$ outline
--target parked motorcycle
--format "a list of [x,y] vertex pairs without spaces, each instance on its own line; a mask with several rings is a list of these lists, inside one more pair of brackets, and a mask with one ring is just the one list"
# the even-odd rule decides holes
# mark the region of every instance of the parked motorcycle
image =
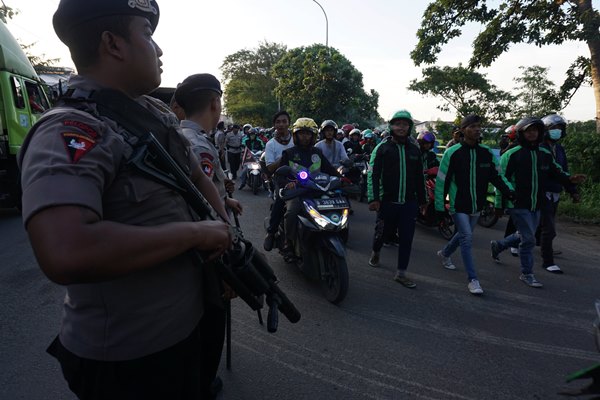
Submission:
[[[585,396],[598,396],[590,399],[600,399],[600,364],[596,364],[596,365],[586,368],[569,375],[566,379],[567,383],[581,379],[592,379],[592,382],[583,387],[572,390],[571,389],[559,391],[559,394],[572,397]],[[595,307],[597,315],[597,318],[593,325],[594,329],[594,334],[596,347],[600,352],[600,300],[595,300]]]
[[[343,190],[341,180],[337,177],[322,173],[311,175],[306,171],[295,172],[290,166],[282,166],[274,173],[278,177],[291,179],[297,181],[295,189],[281,189],[279,193],[285,201],[299,198],[302,205],[302,209],[298,216],[295,239],[290,253],[284,253],[285,235],[282,224],[275,235],[275,245],[284,256],[287,262],[294,262],[306,276],[319,282],[328,301],[337,304],[344,299],[348,291],[349,277],[344,242],[348,232],[349,203]],[[265,225],[269,224],[266,218]]]
[[493,227],[497,222],[499,218],[495,212],[495,196],[496,194],[494,186],[492,184],[488,184],[486,199],[486,203],[485,207],[481,210],[480,216],[478,220],[478,224],[484,227]]
[[418,222],[426,226],[437,227],[440,234],[447,240],[451,239],[455,232],[454,223],[449,212],[449,201],[446,197],[444,217],[442,221],[438,221],[435,208],[435,192],[436,178],[438,171],[438,167],[434,167],[424,171],[426,178],[425,182],[427,194],[428,204],[424,211],[419,211],[417,218]]

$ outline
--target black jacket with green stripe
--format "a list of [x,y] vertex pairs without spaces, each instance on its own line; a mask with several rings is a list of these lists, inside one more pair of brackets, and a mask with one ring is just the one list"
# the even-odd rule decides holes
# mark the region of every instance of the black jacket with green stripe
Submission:
[[415,200],[420,204],[426,203],[426,192],[423,171],[423,167],[420,148],[408,141],[404,144],[397,143],[390,139],[381,143],[373,150],[370,160],[371,170],[368,176],[368,201],[396,202],[403,204],[407,201]]
[[[565,185],[570,185],[569,174],[563,171],[562,167],[555,161],[551,152],[545,148],[537,145],[524,147],[519,145],[502,154],[500,163],[505,176],[515,189],[516,198],[514,202],[507,202],[507,208],[527,209],[531,211],[535,211],[539,210],[545,195],[546,184],[549,179],[553,179]],[[501,194],[496,194],[496,207],[500,208],[503,204],[503,199]]]
[[500,168],[495,156],[489,147],[479,144],[472,147],[463,142],[446,149],[443,156],[436,180],[435,197],[435,210],[444,212],[446,195],[449,194],[450,212],[472,214],[482,210],[486,203],[488,184],[491,183],[507,196],[512,191],[512,187],[500,172]]

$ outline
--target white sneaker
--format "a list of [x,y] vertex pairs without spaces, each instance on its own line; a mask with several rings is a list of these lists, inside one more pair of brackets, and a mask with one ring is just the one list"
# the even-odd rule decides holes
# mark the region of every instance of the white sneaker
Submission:
[[476,279],[472,279],[468,284],[468,288],[471,294],[478,295],[483,294],[483,290],[478,280]]
[[558,274],[562,274],[563,272],[558,265],[554,264],[546,267],[544,268],[549,272],[550,272]]
[[442,250],[441,250],[437,252],[438,258],[440,256],[443,267],[450,270],[454,270],[457,268],[456,267],[453,263],[450,257],[446,257],[442,254]]
[[515,247],[510,247],[510,252],[512,256],[517,257],[519,256],[519,249]]

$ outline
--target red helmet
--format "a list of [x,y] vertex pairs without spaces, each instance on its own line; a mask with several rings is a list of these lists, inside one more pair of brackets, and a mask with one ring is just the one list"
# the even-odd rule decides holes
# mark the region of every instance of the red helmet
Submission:
[[354,125],[350,124],[344,124],[341,128],[347,136],[348,133],[355,128]]
[[511,125],[505,129],[505,133],[510,141],[514,141],[517,137],[516,125]]

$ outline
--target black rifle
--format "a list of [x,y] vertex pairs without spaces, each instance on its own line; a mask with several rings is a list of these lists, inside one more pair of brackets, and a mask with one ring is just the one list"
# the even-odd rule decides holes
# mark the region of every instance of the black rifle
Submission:
[[[152,131],[162,134],[165,143],[170,144],[169,135],[175,135],[147,109],[119,92],[111,90],[103,90],[92,94],[91,101],[95,103],[99,114],[106,116],[117,122],[131,134],[137,137],[137,142],[134,147],[134,153],[128,162],[146,176],[172,189],[180,194],[201,220],[216,220],[220,219],[207,201],[180,166],[167,151]],[[267,326],[269,332],[276,332],[278,324],[278,310],[282,312],[290,322],[295,323],[300,320],[301,314],[278,286],[278,279],[262,254],[256,251],[250,242],[244,238],[240,229],[230,225],[233,239],[233,246],[215,264],[223,280],[254,310],[260,310],[263,306],[263,295],[269,308]],[[200,261],[203,261],[198,252],[194,252]]]

